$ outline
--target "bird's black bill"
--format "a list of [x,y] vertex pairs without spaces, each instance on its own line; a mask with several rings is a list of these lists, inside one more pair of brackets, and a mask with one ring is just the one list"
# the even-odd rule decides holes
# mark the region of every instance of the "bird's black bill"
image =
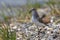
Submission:
[[29,11],[30,14],[33,10],[37,10],[34,8],[33,8]]

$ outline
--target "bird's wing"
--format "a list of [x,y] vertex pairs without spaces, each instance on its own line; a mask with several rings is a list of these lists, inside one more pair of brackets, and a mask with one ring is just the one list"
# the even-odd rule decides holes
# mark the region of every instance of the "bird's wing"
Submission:
[[37,9],[38,14],[41,19],[42,15],[46,14],[44,15],[50,15],[50,9],[45,9],[47,8],[43,9]]
[[37,20],[34,20],[36,25],[39,26],[47,26],[45,24],[40,22],[36,19]]
[[42,19],[38,17],[38,18],[34,20],[36,25],[39,26],[46,26],[42,21]]

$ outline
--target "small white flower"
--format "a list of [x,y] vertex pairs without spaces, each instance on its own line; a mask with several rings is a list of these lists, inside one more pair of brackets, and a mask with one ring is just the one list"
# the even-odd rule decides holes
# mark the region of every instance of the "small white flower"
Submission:
[[52,24],[54,20],[54,16],[52,16],[50,21]]
[[19,28],[16,30],[20,31],[22,29]]
[[10,31],[12,32],[15,31],[11,29]]
[[49,30],[48,32],[47,30],[47,34],[50,34]]
[[17,26],[14,26],[13,29],[17,29]]
[[21,39],[19,38],[17,38],[17,40]]

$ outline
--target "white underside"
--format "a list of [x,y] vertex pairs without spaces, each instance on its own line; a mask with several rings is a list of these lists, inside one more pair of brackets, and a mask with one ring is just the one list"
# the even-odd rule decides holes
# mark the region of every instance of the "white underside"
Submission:
[[47,26],[45,25],[44,24],[39,22],[36,18],[33,17],[35,16],[32,16],[31,21],[32,22],[37,25],[40,26]]

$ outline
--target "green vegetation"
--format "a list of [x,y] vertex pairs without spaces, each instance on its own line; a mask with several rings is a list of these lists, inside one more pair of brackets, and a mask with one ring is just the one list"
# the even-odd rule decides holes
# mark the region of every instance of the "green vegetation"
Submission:
[[[37,2],[33,4],[29,3],[29,2],[28,0],[27,4],[22,6],[21,9],[20,9],[17,11],[15,12],[19,15],[16,17],[18,20],[18,21],[22,22],[19,20],[23,20],[22,23],[23,22],[28,19],[30,20],[31,14],[29,12],[31,8],[37,8],[35,9],[42,7],[43,5],[39,3],[37,3]],[[11,19],[11,17],[8,17],[3,14],[2,16],[4,17],[5,23],[8,25],[6,26],[2,25],[1,27],[0,25],[0,40],[16,40],[16,31],[8,31],[11,29],[7,27],[9,27],[8,24],[9,21],[7,21]],[[58,0],[56,3],[56,0],[50,0],[50,1],[46,3],[52,10],[51,9],[51,14],[54,15],[60,15],[60,7],[59,9],[60,5],[59,7],[60,2]],[[15,7],[14,10],[16,9],[17,10]],[[57,6],[57,7],[56,8],[56,6]],[[27,17],[28,17],[28,18],[27,19]]]
[[7,27],[9,26],[4,25],[0,25],[0,40],[16,40],[16,32],[14,31],[9,31],[11,30]]
[[[10,19],[13,17],[4,16],[6,15],[2,12],[3,14],[2,15],[4,18],[5,22],[3,22],[7,25],[6,26],[2,24],[1,26],[0,24],[0,40],[16,40],[16,31],[10,31],[9,24],[8,24]],[[23,20],[26,21],[23,19],[26,19],[26,17],[29,17],[30,19],[31,15],[29,12],[30,10],[28,9],[35,8],[40,8],[40,4],[38,3],[34,3],[36,4],[27,4],[23,6],[22,5],[22,10],[19,9],[17,12],[18,16],[15,18],[19,18],[19,20]],[[13,9],[18,10],[16,8]],[[5,6],[5,8],[6,8],[6,7]],[[25,8],[24,9],[24,7],[25,7]],[[7,7],[7,9],[8,9],[8,8]],[[10,10],[11,10],[11,9],[10,8]]]
[[59,17],[60,13],[60,4],[59,6],[60,2],[59,0],[50,0],[46,3],[51,9],[51,14],[54,15],[58,15]]

